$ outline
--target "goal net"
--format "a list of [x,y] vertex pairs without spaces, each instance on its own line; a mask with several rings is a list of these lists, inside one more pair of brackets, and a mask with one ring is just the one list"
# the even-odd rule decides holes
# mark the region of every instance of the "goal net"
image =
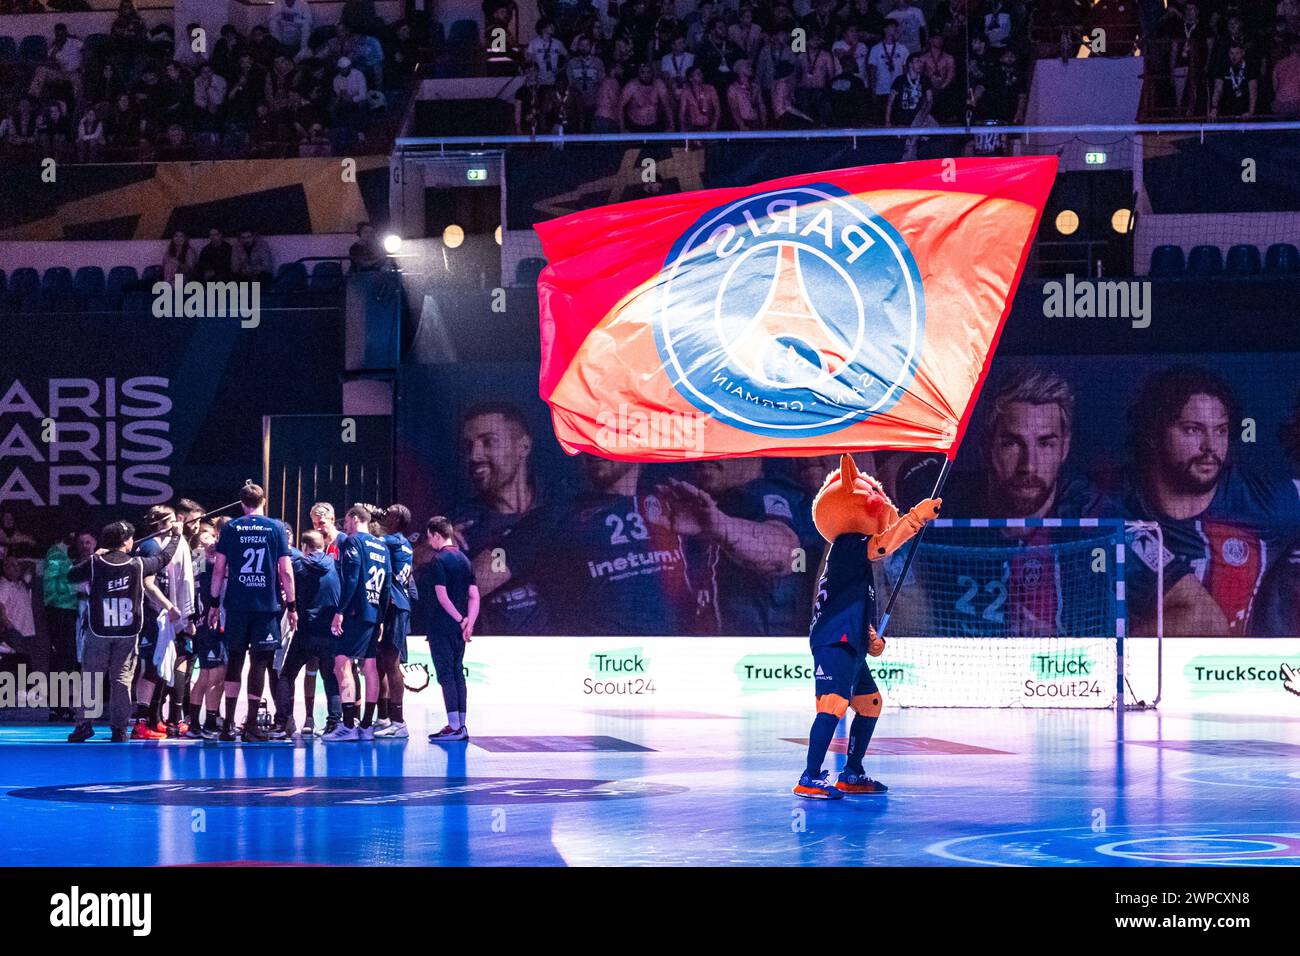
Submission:
[[[887,651],[873,665],[893,703],[906,707],[1039,707],[1108,708],[1123,700],[1124,594],[1124,522],[1098,519],[938,519],[926,530],[885,628]],[[908,549],[903,548],[877,569],[877,589],[882,608],[897,584]]]

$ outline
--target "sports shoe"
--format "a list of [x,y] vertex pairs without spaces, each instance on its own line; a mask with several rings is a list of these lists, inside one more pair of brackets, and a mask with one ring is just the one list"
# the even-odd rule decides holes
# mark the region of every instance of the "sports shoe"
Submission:
[[836,800],[843,798],[844,794],[834,785],[830,782],[829,773],[824,771],[820,776],[813,778],[806,772],[802,775],[798,783],[791,791],[796,795],[808,799]]
[[160,720],[154,725],[153,729],[160,733],[166,734],[167,728],[167,724]]
[[845,770],[840,773],[836,788],[844,793],[853,794],[885,793],[888,789],[885,785],[867,776],[863,773]]
[[80,722],[68,736],[67,741],[73,743],[79,743],[84,742],[94,736],[93,726],[88,722]]
[[287,727],[276,724],[269,732],[268,736],[270,740],[277,740],[275,741],[290,739],[292,734]]
[[376,732],[374,726],[366,727],[359,726],[356,728],[358,735],[358,740],[363,741],[374,741]]
[[445,742],[455,742],[468,740],[467,728],[463,725],[458,729],[454,729],[447,725],[435,734],[428,735],[430,742],[440,743]]
[[326,736],[333,732],[337,727],[341,725],[341,718],[331,716],[328,718],[321,736]]
[[167,739],[181,739],[185,737],[188,730],[188,725],[183,722],[179,724],[167,724],[165,732]]
[[[182,736],[186,739],[206,739],[206,734],[204,729],[196,725],[186,725],[186,729]],[[215,739],[217,731],[213,730],[213,738]]]
[[237,738],[232,724],[223,724],[222,728],[218,736],[219,742],[235,742]]
[[131,739],[136,741],[155,740],[166,739],[166,734],[165,730],[161,732],[151,729],[144,720],[138,720],[135,725],[131,735]]
[[348,728],[344,723],[339,723],[333,730],[322,737],[323,742],[355,742],[359,740],[358,728]]
[[125,729],[115,729],[111,731],[110,743],[122,743],[129,742],[130,738]]
[[246,721],[242,730],[242,736],[243,742],[248,743],[265,742],[269,739],[267,733],[257,726],[256,721]]
[[308,717],[305,721],[301,729],[301,736],[305,738],[308,737],[312,737],[316,735],[316,729],[313,717]]
[[394,723],[388,718],[382,718],[375,721],[372,726],[375,728],[376,732],[386,729]]
[[404,722],[390,722],[389,726],[383,728],[375,731],[375,737],[381,739],[408,739],[410,735],[407,726]]

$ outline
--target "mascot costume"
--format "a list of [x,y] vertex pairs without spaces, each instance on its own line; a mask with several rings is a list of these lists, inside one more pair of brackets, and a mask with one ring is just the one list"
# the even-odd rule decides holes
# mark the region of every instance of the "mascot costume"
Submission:
[[[884,559],[912,538],[940,512],[941,499],[931,498],[921,501],[905,515],[900,515],[875,477],[860,473],[850,455],[844,454],[839,470],[828,475],[812,504],[815,527],[829,545],[811,618],[809,638],[815,667],[816,716],[810,733],[806,769],[792,792],[807,799],[840,799],[846,794],[884,793],[888,788],[865,775],[862,762],[882,708],[882,697],[865,658],[882,654],[885,644],[873,627],[876,609],[872,562]],[[835,784],[821,768],[839,721],[850,707],[854,711],[849,740],[848,759]]]

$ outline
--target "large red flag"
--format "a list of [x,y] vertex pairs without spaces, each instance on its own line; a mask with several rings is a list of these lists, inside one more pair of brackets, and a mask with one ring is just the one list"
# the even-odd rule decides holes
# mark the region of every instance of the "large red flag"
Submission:
[[884,448],[937,451],[954,457],[998,339],[1057,169],[1055,157],[1003,159],[946,159],[807,174],[746,187],[698,191],[602,207],[536,225],[549,262],[539,281],[542,354],[540,393],[551,406],[556,435],[567,452],[589,451],[611,459],[661,461],[764,455],[813,455]]

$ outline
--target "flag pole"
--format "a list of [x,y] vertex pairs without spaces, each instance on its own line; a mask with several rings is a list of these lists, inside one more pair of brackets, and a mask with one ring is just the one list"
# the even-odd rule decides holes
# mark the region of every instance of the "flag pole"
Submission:
[[[885,606],[877,631],[878,636],[883,637],[894,606],[910,568],[924,533],[930,522],[926,522],[913,538],[904,560],[901,572]],[[952,459],[946,457],[930,498],[939,498],[952,466]]]
[[[213,515],[219,514],[241,504],[242,499],[238,499],[227,504],[203,513],[196,519],[190,520],[203,520]],[[163,529],[152,533],[143,537],[136,538],[135,541],[137,543],[157,537],[165,533],[167,529]],[[245,487],[253,483],[251,479],[246,479],[245,483]]]

